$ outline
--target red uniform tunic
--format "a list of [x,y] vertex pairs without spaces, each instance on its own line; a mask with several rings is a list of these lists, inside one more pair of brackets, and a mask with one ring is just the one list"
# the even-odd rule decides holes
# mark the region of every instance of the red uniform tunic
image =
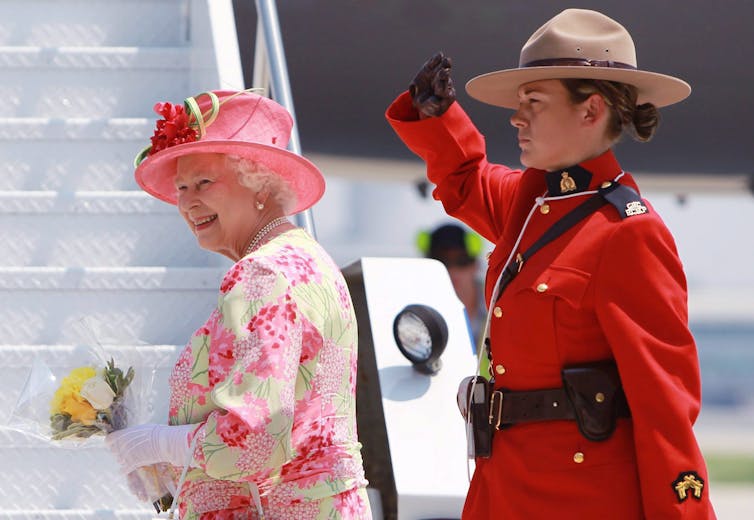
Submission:
[[[671,233],[646,201],[647,212],[622,219],[615,207],[607,204],[533,255],[495,303],[490,326],[491,349],[496,388],[518,391],[560,387],[563,366],[613,358],[617,365],[633,418],[620,420],[610,439],[594,443],[581,435],[574,420],[518,424],[495,433],[491,459],[478,459],[464,508],[464,519],[688,519],[716,518],[709,500],[707,470],[692,429],[699,411],[701,393],[697,351],[688,326],[686,281]],[[442,116],[419,121],[406,92],[389,107],[385,116],[407,146],[426,161],[428,179],[436,185],[434,197],[442,202],[448,214],[457,217],[496,245],[489,259],[486,287],[487,301],[537,196],[560,196],[547,190],[546,171],[531,169],[520,171],[487,162],[484,139],[457,102]],[[534,210],[516,253],[525,251],[550,225],[591,195],[549,200],[546,211]],[[611,152],[578,165],[592,175],[574,193],[595,189],[623,172]],[[638,190],[629,173],[618,181]]]

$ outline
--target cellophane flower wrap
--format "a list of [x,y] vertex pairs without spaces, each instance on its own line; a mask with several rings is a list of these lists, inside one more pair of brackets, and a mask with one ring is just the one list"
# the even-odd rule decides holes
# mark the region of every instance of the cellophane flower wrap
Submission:
[[59,383],[50,403],[51,440],[60,440],[71,437],[78,438],[87,438],[93,435],[106,434],[125,427],[128,423],[128,412],[125,401],[126,393],[135,375],[133,367],[129,367],[125,371],[115,365],[114,358],[109,358],[104,367],[84,365],[73,368]]
[[[104,437],[112,431],[152,421],[153,403],[153,386],[156,369],[145,365],[139,358],[139,347],[106,347],[101,344],[89,323],[79,325],[93,341],[83,345],[63,345],[38,349],[30,354],[30,369],[5,426],[61,448],[74,449],[104,446]],[[152,502],[173,491],[173,476],[164,468],[157,465],[139,469],[127,476],[129,488],[140,499]]]

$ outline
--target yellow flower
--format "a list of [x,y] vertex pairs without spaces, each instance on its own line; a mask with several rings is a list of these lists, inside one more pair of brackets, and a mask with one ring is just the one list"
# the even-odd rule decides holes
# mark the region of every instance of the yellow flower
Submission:
[[[82,385],[89,379],[96,375],[96,370],[89,366],[74,368],[61,382],[60,386],[55,393],[51,402],[50,407],[51,415],[63,412],[69,413],[63,407],[72,407],[68,403],[72,400],[76,401],[80,403],[85,401],[80,396]],[[71,409],[78,409],[75,405]],[[88,407],[93,409],[87,402]]]
[[94,424],[96,416],[96,411],[89,402],[82,398],[71,396],[65,400],[62,407],[62,411],[69,414],[71,417],[71,421],[75,423],[81,423],[85,425],[89,425]]

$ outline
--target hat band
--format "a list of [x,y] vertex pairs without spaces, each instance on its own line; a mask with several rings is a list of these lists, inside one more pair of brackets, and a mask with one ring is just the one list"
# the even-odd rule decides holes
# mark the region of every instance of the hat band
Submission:
[[581,58],[555,58],[551,59],[546,59],[530,61],[520,66],[520,68],[552,66],[577,66],[596,67],[613,68],[630,69],[637,70],[636,66],[630,64],[609,60],[592,60]]

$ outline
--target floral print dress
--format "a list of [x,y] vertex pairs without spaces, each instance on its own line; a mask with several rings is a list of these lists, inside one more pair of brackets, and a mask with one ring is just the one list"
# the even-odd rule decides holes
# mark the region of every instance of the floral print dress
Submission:
[[221,283],[218,305],[201,328],[197,330],[181,354],[170,377],[170,425],[201,423],[192,437],[196,437],[194,459],[180,495],[180,518],[187,520],[258,518],[250,488],[258,486],[266,520],[347,519],[371,519],[355,418],[355,395],[358,330],[350,296],[339,269],[319,244],[302,229],[283,233],[234,264]]

